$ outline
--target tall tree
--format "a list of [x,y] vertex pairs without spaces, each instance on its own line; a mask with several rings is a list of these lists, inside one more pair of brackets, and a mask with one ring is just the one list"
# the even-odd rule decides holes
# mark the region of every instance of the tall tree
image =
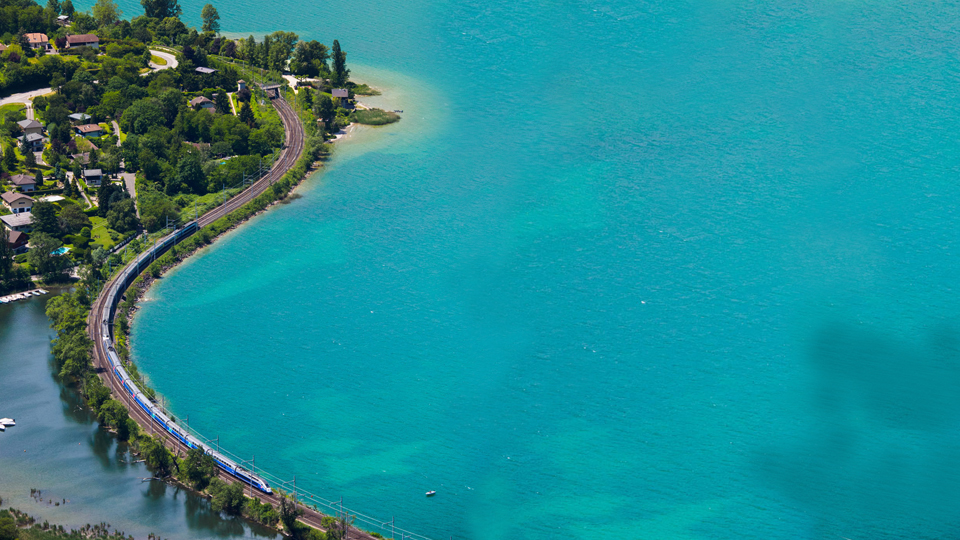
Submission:
[[46,7],[54,12],[59,15],[61,12],[61,5],[59,0],[48,0]]
[[111,26],[119,22],[122,17],[122,11],[114,0],[97,0],[92,9],[92,13],[97,22],[100,27]]
[[330,128],[336,113],[336,110],[329,94],[321,93],[316,101],[317,101],[316,108],[316,116],[320,119],[324,121],[328,129]]
[[201,14],[202,20],[202,32],[211,32],[219,34],[220,30],[220,25],[219,21],[220,17],[217,10],[213,5],[209,3],[203,6]]
[[342,86],[347,82],[349,75],[349,71],[346,66],[346,53],[342,51],[338,40],[334,40],[332,50],[333,72],[333,82],[335,86]]
[[11,142],[9,142],[4,149],[3,158],[3,165],[6,170],[11,172],[15,170],[17,166],[17,161],[15,145]]
[[0,280],[5,280],[11,271],[14,258],[13,252],[8,244],[9,233],[5,227],[0,227]]
[[56,213],[56,208],[53,203],[46,201],[37,201],[32,208],[32,228],[35,233],[42,233],[54,236],[58,235],[60,231],[58,219]]
[[250,100],[244,102],[239,113],[239,119],[250,127],[253,127],[255,120],[250,104]]
[[203,194],[206,182],[199,156],[196,152],[189,152],[181,158],[177,165],[177,179],[180,185],[188,187],[194,193]]
[[230,98],[226,91],[219,91],[215,97],[215,111],[220,114],[225,114],[230,113],[231,109],[229,102]]
[[154,18],[163,19],[169,17],[179,18],[182,13],[182,9],[177,0],[141,0],[141,4],[145,11],[145,16]]
[[72,0],[65,0],[61,5],[61,9],[60,13],[68,17],[68,18],[74,16],[75,10]]

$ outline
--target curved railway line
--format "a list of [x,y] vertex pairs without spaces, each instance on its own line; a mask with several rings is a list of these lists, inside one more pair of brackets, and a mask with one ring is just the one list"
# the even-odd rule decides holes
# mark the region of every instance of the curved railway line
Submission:
[[[178,241],[248,203],[262,193],[283,176],[296,162],[304,150],[305,138],[303,127],[295,112],[285,100],[277,99],[272,102],[279,114],[284,125],[285,135],[285,144],[278,159],[268,173],[239,194],[180,229],[158,241],[154,246],[133,260],[106,284],[92,306],[87,322],[89,336],[94,343],[93,360],[96,371],[112,393],[114,398],[124,403],[130,415],[145,432],[161,436],[166,446],[176,454],[183,455],[189,448],[184,442],[167,431],[161,429],[151,416],[138,406],[133,395],[123,387],[123,382],[111,366],[109,350],[113,342],[112,335],[102,336],[103,326],[107,326],[107,332],[111,332],[114,312],[121,295],[140,272],[129,273],[130,267],[139,266],[141,272],[149,264],[147,259],[153,259]],[[321,520],[324,515],[302,504],[297,505],[304,511],[299,521],[316,528],[321,528]],[[280,498],[279,494],[257,491],[255,496],[278,507]],[[374,536],[352,527],[347,538],[358,540],[373,540]],[[238,481],[220,469],[220,477],[227,481]],[[253,489],[246,485],[244,492],[254,495]]]

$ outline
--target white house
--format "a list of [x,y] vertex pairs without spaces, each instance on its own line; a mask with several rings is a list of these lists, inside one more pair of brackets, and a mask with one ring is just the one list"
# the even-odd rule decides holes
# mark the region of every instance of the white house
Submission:
[[26,212],[29,213],[32,209],[34,203],[34,199],[21,193],[13,192],[4,192],[0,197],[3,201],[3,205],[10,209],[15,214]]

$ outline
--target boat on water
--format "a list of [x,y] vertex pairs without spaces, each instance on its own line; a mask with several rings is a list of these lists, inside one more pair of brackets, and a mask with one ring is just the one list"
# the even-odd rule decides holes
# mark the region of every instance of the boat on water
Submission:
[[7,418],[0,418],[0,426],[4,426],[8,427],[15,426],[16,424],[15,419]]
[[0,432],[5,431],[6,428],[1,424],[0,425]]
[[437,492],[432,490],[425,493],[426,497],[431,497],[435,495],[436,493]]

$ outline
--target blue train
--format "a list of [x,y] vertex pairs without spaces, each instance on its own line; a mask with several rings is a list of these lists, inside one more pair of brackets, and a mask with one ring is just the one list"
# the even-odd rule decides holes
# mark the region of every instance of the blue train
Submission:
[[114,347],[110,325],[114,312],[122,294],[136,278],[145,269],[161,254],[199,229],[198,223],[193,221],[162,239],[142,254],[126,268],[107,293],[109,318],[102,322],[102,338],[104,346],[107,351],[111,369],[126,391],[146,414],[150,416],[159,428],[175,437],[190,449],[199,448],[212,457],[220,469],[231,476],[266,494],[272,494],[272,490],[264,479],[240,466],[232,460],[184,431],[140,391],[122,365]]

